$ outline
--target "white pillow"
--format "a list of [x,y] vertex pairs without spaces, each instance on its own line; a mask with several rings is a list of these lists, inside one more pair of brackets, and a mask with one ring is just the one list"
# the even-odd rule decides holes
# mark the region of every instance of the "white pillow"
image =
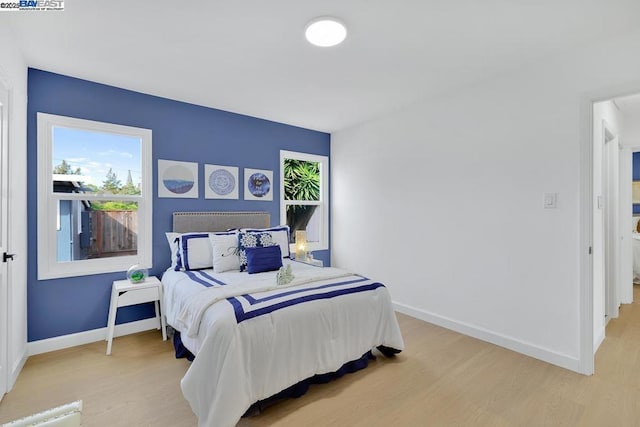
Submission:
[[205,232],[182,233],[179,238],[178,256],[176,270],[193,270],[213,268],[213,255],[212,246],[209,237],[214,234],[227,235],[231,235],[235,237],[236,232],[209,233]]
[[238,243],[237,235],[235,234],[213,234],[209,237],[212,249],[212,258],[213,268],[216,273],[219,273],[232,270],[240,270],[240,258],[237,251]]
[[183,233],[179,239],[179,248],[178,253],[179,255],[178,264],[182,270],[192,270],[203,269],[212,267],[212,252],[209,240],[209,233],[195,233]]
[[173,232],[166,232],[165,234],[170,248],[171,254],[171,269],[174,270],[176,269],[178,258],[178,249],[179,245],[178,240],[181,234]]
[[289,241],[290,230],[288,224],[279,226],[261,229],[242,229],[241,232],[254,233],[268,233],[272,235],[272,241],[280,246],[281,251],[283,258],[290,258]]

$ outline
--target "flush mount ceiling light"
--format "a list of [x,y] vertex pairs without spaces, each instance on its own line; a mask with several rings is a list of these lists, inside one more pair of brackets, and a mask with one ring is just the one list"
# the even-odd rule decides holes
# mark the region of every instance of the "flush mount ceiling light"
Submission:
[[307,24],[305,31],[305,37],[311,44],[322,47],[330,47],[340,44],[346,38],[347,32],[345,25],[338,19],[331,17],[320,17],[314,19]]

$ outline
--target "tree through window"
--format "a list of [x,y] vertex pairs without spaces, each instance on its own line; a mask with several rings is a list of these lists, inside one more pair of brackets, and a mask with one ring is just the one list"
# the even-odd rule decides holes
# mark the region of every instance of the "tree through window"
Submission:
[[296,229],[307,231],[307,241],[310,250],[328,249],[328,176],[328,160],[327,156],[322,156],[286,151],[281,151],[281,173],[282,177],[281,214],[282,222],[286,223],[291,228],[291,239],[290,243],[294,243]]

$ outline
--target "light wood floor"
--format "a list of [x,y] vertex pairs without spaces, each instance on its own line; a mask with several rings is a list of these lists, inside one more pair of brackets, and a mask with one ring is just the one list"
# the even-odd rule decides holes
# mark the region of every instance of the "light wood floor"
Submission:
[[[379,358],[366,369],[328,384],[313,386],[305,396],[276,404],[259,416],[240,420],[239,427],[274,426],[634,426],[640,425],[640,302],[622,307],[620,318],[609,322],[606,338],[596,356],[596,375],[586,377],[536,360],[402,315],[398,315],[407,350],[394,359]],[[179,381],[188,367],[188,361],[174,359],[170,342],[162,342],[158,330],[114,339],[112,356],[105,356],[106,343],[102,342],[31,357],[25,366],[14,388],[0,404],[0,423],[78,399],[84,400],[83,426],[196,426],[196,419],[180,392]],[[635,289],[636,301],[640,301],[640,291]]]

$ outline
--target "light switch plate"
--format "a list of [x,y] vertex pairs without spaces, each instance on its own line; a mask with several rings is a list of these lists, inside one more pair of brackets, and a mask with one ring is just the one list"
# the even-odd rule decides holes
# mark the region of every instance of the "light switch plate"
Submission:
[[545,193],[544,196],[544,208],[548,209],[553,208],[557,208],[557,193]]

